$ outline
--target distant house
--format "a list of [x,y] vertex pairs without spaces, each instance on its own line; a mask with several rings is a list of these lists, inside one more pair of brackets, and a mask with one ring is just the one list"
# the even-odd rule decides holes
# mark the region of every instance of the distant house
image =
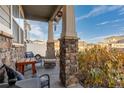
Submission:
[[80,40],[78,43],[78,50],[80,51],[84,51],[87,47],[88,44],[84,41]]
[[109,37],[105,39],[106,43],[110,45],[111,48],[119,49],[124,50],[124,36],[122,35],[120,36],[115,36]]
[[107,43],[112,44],[110,43],[115,43],[120,40],[124,39],[124,36],[122,35],[120,36],[112,36],[104,39],[104,42]]

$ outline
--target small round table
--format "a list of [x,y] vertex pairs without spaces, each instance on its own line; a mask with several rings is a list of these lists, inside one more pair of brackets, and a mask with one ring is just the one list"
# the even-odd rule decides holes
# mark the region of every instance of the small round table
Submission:
[[16,84],[15,85],[21,88],[41,88],[41,85],[40,78],[30,78],[32,79],[27,79],[16,82]]

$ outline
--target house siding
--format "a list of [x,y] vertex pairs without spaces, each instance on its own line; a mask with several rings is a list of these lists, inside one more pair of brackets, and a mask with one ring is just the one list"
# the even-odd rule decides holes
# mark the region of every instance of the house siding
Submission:
[[[1,61],[5,64],[11,67],[15,68],[15,63],[20,59],[23,57],[24,57],[24,53],[26,50],[26,46],[25,48],[24,44],[19,45],[19,43],[20,42],[15,42],[17,43],[18,43],[18,44],[14,45],[15,41],[14,43],[14,41],[16,37],[15,38],[13,31],[14,33],[14,29],[15,31],[16,29],[14,25],[13,27],[13,20],[12,16],[13,16],[11,12],[12,12],[12,7],[10,6],[4,5],[0,5],[0,28],[1,26],[0,31],[0,61]],[[18,34],[17,38],[18,38],[19,41],[19,38],[18,37],[21,36],[22,36],[23,39],[23,33],[21,33],[21,35]],[[24,43],[22,39],[21,43]],[[11,32],[12,32],[12,34],[8,33]],[[21,30],[17,29],[19,31]]]
[[10,6],[2,5],[0,7],[0,21],[1,23],[9,28],[12,26],[10,26],[11,24],[11,11]]

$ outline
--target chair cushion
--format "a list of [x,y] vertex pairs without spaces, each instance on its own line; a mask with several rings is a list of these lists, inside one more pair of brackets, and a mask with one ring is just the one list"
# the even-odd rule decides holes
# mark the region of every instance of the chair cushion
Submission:
[[30,58],[34,57],[34,56],[33,52],[25,52],[25,56],[26,58]]
[[4,73],[5,75],[5,70],[6,69],[2,68],[0,70],[0,83],[4,83],[4,77],[5,79]]
[[20,72],[16,71],[17,76],[17,80],[24,80],[25,78],[24,77]]
[[49,84],[48,79],[47,77],[42,77],[41,79],[40,77],[41,85],[42,89],[43,87],[48,86],[48,82]]
[[41,81],[41,86],[42,88],[46,86],[48,86],[48,80],[46,81]]

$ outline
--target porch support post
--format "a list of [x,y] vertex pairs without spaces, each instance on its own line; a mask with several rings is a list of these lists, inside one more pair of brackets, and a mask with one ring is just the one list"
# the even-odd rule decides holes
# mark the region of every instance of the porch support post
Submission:
[[54,45],[53,32],[53,21],[49,21],[48,24],[49,24],[48,27],[48,38],[47,45],[46,58],[50,59],[54,59],[55,57],[55,50]]
[[78,70],[78,63],[77,59],[78,47],[78,40],[77,35],[75,29],[75,22],[74,9],[72,5],[67,5],[69,6],[63,6],[63,10],[62,23],[62,30],[60,42],[60,79],[63,85],[66,87],[76,86],[78,83],[78,79],[76,77]]

